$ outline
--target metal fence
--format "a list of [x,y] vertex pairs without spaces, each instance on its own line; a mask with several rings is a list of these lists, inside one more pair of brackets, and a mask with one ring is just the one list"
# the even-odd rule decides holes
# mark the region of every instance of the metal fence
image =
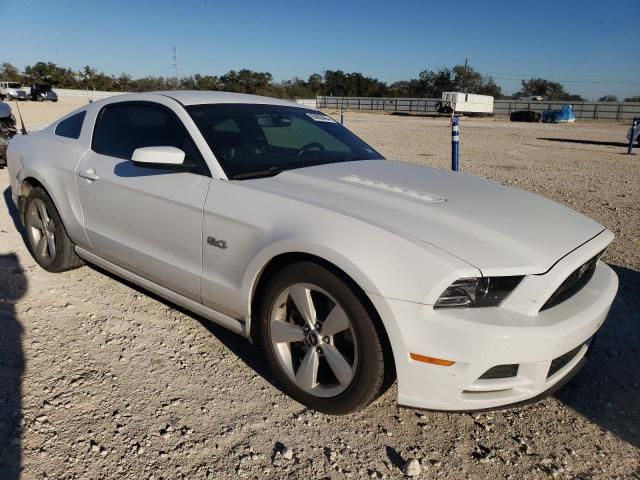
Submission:
[[417,98],[395,98],[373,97],[323,97],[321,96],[316,98],[316,104],[317,108],[337,108],[376,111],[435,113],[435,106],[439,99]]
[[122,94],[124,92],[114,92],[91,90],[67,89],[62,89],[54,88],[54,90],[58,95],[60,97],[84,97],[88,99],[92,99],[96,100],[113,96]]
[[315,98],[313,99],[295,99],[296,103],[312,108],[316,108],[316,100]]
[[560,110],[564,104],[571,103],[577,119],[588,120],[630,120],[636,117],[640,116],[640,103],[632,102],[524,102],[504,100],[496,100],[494,103],[494,113],[497,115],[508,115],[512,112],[522,110],[529,110],[537,112],[541,112],[547,110]]
[[[340,97],[321,97],[316,98],[316,108],[328,108],[370,111],[380,111],[413,113],[436,113],[436,104],[441,99],[427,98],[404,98]],[[640,103],[634,102],[570,102],[576,114],[577,119],[624,120],[629,120],[635,117],[640,117]],[[508,115],[514,111],[529,110],[540,112],[547,110],[560,110],[566,102],[526,102],[511,100],[494,100],[494,114],[499,115]]]

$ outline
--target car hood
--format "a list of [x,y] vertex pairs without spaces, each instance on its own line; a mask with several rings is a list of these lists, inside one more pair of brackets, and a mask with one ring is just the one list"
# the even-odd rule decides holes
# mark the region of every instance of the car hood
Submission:
[[331,164],[286,171],[276,176],[242,182],[255,188],[338,211],[398,233],[421,240],[453,255],[480,269],[484,275],[519,275],[545,272],[562,257],[603,231],[604,227],[571,209],[536,194],[471,175],[396,161],[371,160]]

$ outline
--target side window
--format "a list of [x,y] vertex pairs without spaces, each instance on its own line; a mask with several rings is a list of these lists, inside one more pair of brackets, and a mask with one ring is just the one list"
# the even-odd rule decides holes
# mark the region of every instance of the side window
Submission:
[[95,152],[105,155],[131,160],[134,151],[138,148],[157,146],[172,146],[185,151],[185,163],[195,164],[198,168],[195,173],[203,174],[208,171],[198,149],[182,124],[172,113],[163,107],[147,104],[122,103],[105,107],[100,114],[94,132],[92,148]]
[[87,111],[82,111],[62,121],[56,126],[55,133],[56,135],[73,139],[78,139],[80,135],[83,123]]

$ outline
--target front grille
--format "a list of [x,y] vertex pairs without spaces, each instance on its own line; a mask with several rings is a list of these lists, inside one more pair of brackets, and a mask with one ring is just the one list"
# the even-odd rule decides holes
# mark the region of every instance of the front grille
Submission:
[[489,379],[508,378],[517,376],[518,370],[518,364],[506,364],[493,367],[486,371],[479,379]]
[[572,350],[559,357],[555,358],[551,363],[547,376],[549,378],[560,370],[570,362],[577,354],[582,347],[583,343]]
[[592,277],[595,271],[597,262],[603,252],[601,252],[589,260],[575,270],[558,288],[547,301],[540,310],[541,311],[551,308],[567,300],[581,290],[589,281]]

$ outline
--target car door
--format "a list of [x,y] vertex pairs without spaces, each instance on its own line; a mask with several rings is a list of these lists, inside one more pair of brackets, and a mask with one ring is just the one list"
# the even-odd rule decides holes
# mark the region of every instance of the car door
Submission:
[[[79,162],[76,171],[76,184],[84,218],[84,227],[93,253],[122,267],[194,300],[201,301],[200,287],[202,264],[202,230],[203,208],[211,179],[209,171],[199,151],[181,120],[168,106],[153,102],[117,102],[104,106],[97,115],[90,149]],[[131,160],[134,149],[153,146],[173,146],[185,151],[185,163],[190,168],[143,166],[134,164]]]

